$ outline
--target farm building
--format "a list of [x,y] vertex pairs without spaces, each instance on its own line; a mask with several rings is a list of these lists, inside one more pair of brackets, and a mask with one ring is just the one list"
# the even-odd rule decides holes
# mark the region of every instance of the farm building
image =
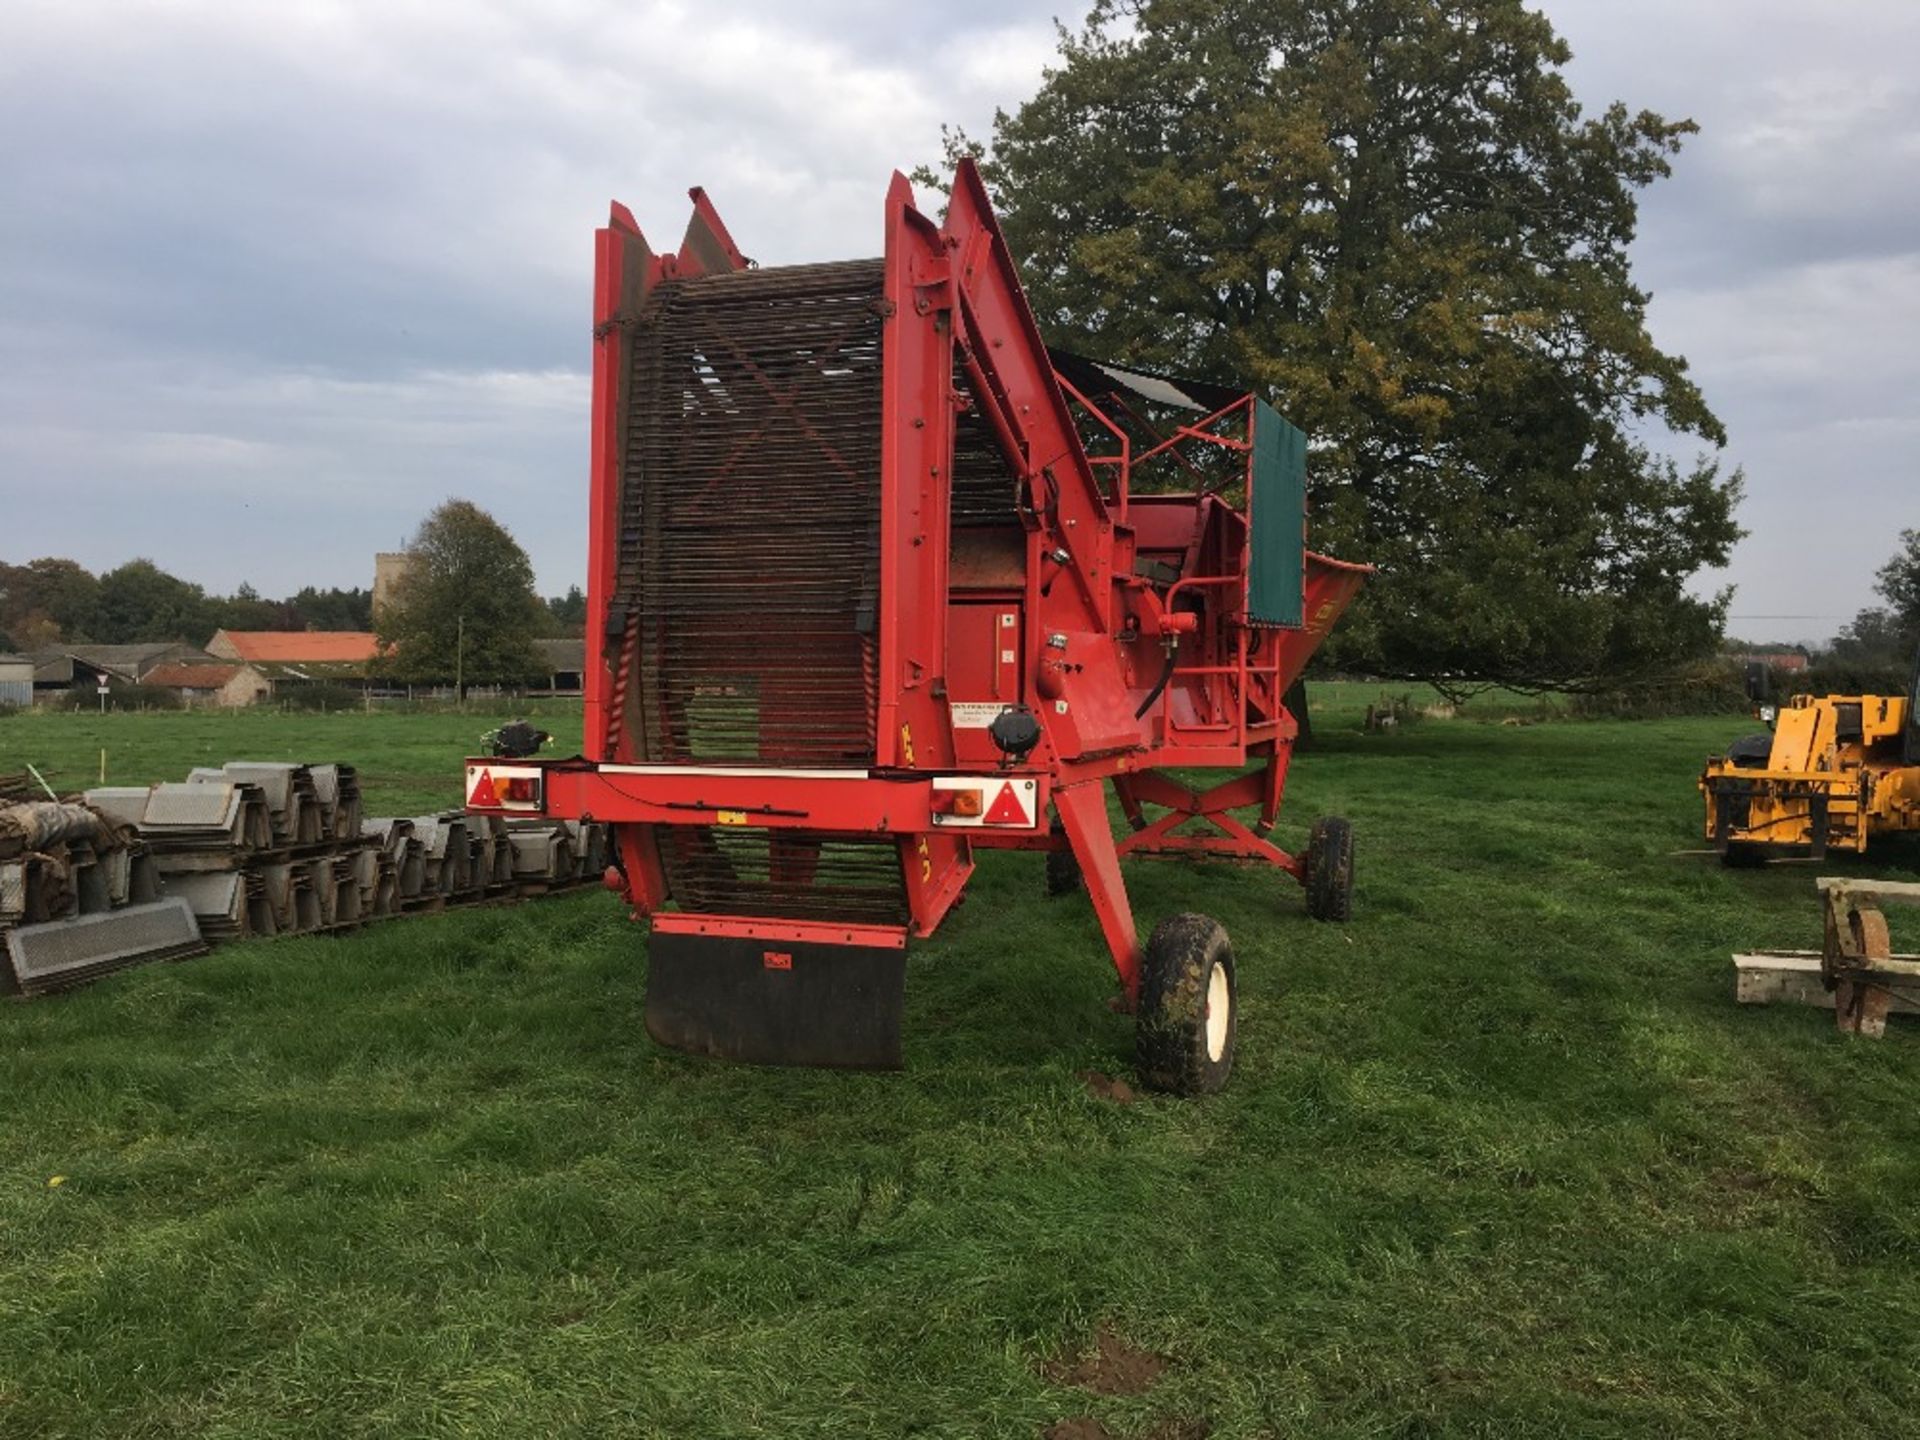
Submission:
[[26,707],[31,705],[33,697],[34,663],[29,657],[0,653],[0,706]]
[[223,629],[215,633],[206,648],[211,656],[231,662],[294,665],[310,664],[359,666],[363,670],[370,667],[380,654],[377,639],[371,632],[339,631],[240,631]]
[[542,676],[534,677],[534,692],[552,695],[576,695],[582,693],[585,658],[585,639],[547,639],[533,642],[543,668]]
[[265,673],[250,664],[208,663],[171,663],[158,666],[147,673],[141,684],[173,690],[186,708],[233,708],[250,705],[269,698],[272,689],[271,681]]
[[100,683],[123,685],[142,683],[149,672],[161,664],[208,663],[214,658],[199,648],[179,642],[154,642],[139,644],[103,645],[84,644],[48,647],[28,652],[34,667],[33,686],[36,697],[45,701],[78,686],[90,686]]
[[365,691],[375,686],[375,667],[380,653],[377,638],[369,631],[250,631],[220,630],[208,641],[208,653],[219,660],[252,666],[271,685],[330,685]]

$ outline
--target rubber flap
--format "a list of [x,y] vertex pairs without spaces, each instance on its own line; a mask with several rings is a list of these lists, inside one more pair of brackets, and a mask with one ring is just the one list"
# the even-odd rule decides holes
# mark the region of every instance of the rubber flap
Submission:
[[692,1054],[759,1064],[895,1070],[903,1065],[901,1033],[904,1000],[905,950],[893,948],[655,932],[650,941],[645,1023],[650,1037],[664,1046]]

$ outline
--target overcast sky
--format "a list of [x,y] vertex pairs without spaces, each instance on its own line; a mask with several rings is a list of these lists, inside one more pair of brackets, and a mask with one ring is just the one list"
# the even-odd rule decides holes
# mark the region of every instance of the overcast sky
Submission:
[[[396,547],[442,498],[463,495],[491,509],[529,548],[544,592],[583,582],[591,231],[617,196],[662,244],[678,240],[690,184],[706,185],[743,249],[766,264],[875,254],[888,174],[936,157],[943,120],[985,133],[993,109],[1029,96],[1053,50],[1052,4],[729,0],[460,0],[2,1],[0,31],[0,560],[64,553],[100,570],[139,554],[215,590],[371,583],[372,551]],[[1823,638],[1870,599],[1871,573],[1920,515],[1920,2],[1895,0],[1546,0],[1576,55],[1570,78],[1590,108],[1617,99],[1701,122],[1674,178],[1647,195],[1636,258],[1660,343],[1689,357],[1750,478],[1745,541],[1722,582],[1738,584],[1733,631],[1746,637]]]

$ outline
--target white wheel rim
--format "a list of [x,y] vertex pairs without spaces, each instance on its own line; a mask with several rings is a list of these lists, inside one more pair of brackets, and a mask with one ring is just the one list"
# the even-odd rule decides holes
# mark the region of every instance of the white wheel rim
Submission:
[[1232,1001],[1230,985],[1225,967],[1217,962],[1211,968],[1208,985],[1206,1028],[1206,1037],[1209,1060],[1217,1063],[1224,1055],[1229,1029]]

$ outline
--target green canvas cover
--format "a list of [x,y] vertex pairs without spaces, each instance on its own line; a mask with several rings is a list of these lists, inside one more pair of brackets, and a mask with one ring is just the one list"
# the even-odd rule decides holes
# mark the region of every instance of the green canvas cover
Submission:
[[1306,434],[1279,415],[1269,404],[1255,397],[1253,411],[1250,516],[1251,553],[1248,581],[1248,615],[1255,624],[1297,628],[1304,624],[1304,560],[1306,525]]

